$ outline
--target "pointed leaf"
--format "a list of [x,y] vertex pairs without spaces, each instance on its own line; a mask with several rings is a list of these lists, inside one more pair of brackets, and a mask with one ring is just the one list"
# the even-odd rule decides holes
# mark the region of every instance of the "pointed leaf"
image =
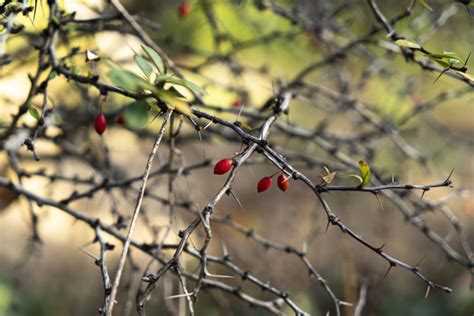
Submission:
[[159,75],[161,76],[157,76],[156,81],[157,84],[164,82],[170,83],[178,85],[185,87],[192,92],[194,92],[198,94],[203,95],[207,94],[205,90],[198,85],[188,80],[175,77],[167,75]]
[[406,48],[416,49],[417,50],[421,49],[421,45],[420,45],[415,42],[405,39],[400,39],[395,42],[398,46]]
[[160,55],[152,48],[148,46],[142,44],[141,46],[143,50],[150,59],[152,62],[156,67],[159,73],[164,74],[166,71],[164,63]]
[[419,0],[417,1],[421,3],[420,4],[424,6],[424,7],[430,11],[433,11],[433,9],[429,6],[425,0]]
[[167,104],[168,107],[178,112],[187,116],[189,116],[193,115],[192,111],[190,107],[186,102],[175,97],[173,94],[166,90],[159,90],[157,94],[160,99]]
[[130,92],[136,93],[141,92],[145,90],[155,91],[156,89],[153,85],[134,73],[127,70],[121,69],[111,69],[107,74],[111,81],[118,87]]
[[144,75],[149,79],[151,74],[152,74],[153,70],[151,66],[146,59],[142,57],[139,55],[134,55],[134,57],[133,57],[136,63]]
[[39,121],[40,119],[40,115],[38,111],[35,107],[32,106],[28,108],[28,111],[30,115],[34,118]]

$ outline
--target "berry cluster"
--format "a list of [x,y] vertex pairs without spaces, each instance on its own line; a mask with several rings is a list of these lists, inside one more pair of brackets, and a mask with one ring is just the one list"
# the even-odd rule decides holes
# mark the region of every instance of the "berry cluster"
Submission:
[[[214,174],[218,175],[222,175],[226,173],[233,167],[234,163],[232,159],[228,158],[224,158],[217,162],[214,167]],[[265,191],[269,189],[273,181],[272,179],[277,173],[271,176],[267,176],[260,179],[257,185],[257,192],[260,193]],[[289,186],[289,177],[282,173],[278,176],[277,183],[280,190],[284,192],[288,190]]]

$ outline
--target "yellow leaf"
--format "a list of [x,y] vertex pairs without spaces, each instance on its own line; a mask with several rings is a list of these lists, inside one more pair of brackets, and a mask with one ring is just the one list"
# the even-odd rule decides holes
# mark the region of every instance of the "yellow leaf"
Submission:
[[363,187],[369,184],[371,176],[371,173],[369,165],[365,162],[366,161],[361,160],[359,162],[359,167],[362,179],[362,184],[361,182],[360,186]]
[[188,103],[175,97],[175,96],[165,90],[160,90],[157,94],[160,99],[171,109],[188,117],[193,115],[191,108],[188,104]]

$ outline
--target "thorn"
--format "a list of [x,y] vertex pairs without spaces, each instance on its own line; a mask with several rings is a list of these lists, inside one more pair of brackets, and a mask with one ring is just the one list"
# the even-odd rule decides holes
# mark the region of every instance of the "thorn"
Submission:
[[79,247],[80,250],[84,253],[91,258],[95,260],[96,260],[100,259],[94,255],[86,249],[82,247]]
[[302,249],[302,251],[305,255],[307,252],[307,242],[305,239],[303,242]]
[[208,122],[202,129],[203,130],[207,129],[207,128],[213,124],[213,121],[212,120]]
[[427,289],[425,294],[425,298],[427,298],[429,295],[432,285],[430,284],[428,284]]
[[385,279],[392,268],[393,267],[391,263],[390,262],[390,266],[389,267],[384,275],[383,279]]
[[235,278],[235,276],[225,275],[220,275],[214,274],[207,272],[207,276],[209,277],[220,278],[226,278],[230,279]]
[[199,251],[198,247],[196,246],[191,237],[192,236],[189,236],[189,240],[191,244],[196,251]]
[[379,193],[378,192],[374,192],[375,195],[379,204],[381,212],[383,212],[384,208],[383,209],[383,205],[379,196]]
[[325,233],[327,233],[330,223],[330,222],[329,218],[326,226]]
[[227,258],[229,255],[228,250],[224,242],[222,242],[222,245],[224,258]]
[[420,197],[420,200],[422,200],[426,192],[429,191],[429,188],[425,188],[424,190],[423,188],[423,191]]
[[454,171],[454,168],[453,168],[448,176],[445,181],[446,182],[447,182],[451,183],[450,179]]
[[245,106],[246,105],[242,103],[242,106],[241,106],[238,114],[237,117],[236,121],[239,121],[241,114],[242,113]]
[[167,299],[173,299],[178,298],[189,297],[193,295],[193,293],[187,293],[183,294],[179,294],[166,297],[164,298]]
[[237,203],[243,212],[244,211],[245,211],[241,203],[237,197],[236,196],[230,188],[228,191],[228,192],[234,199]]
[[433,82],[433,84],[436,83],[436,82],[445,72],[449,70],[449,68],[445,68]]
[[387,242],[383,243],[380,247],[376,248],[376,251],[380,253],[381,253],[386,244],[386,243]]
[[418,267],[425,258],[425,255],[422,256],[422,257],[415,266],[415,268],[419,268]]
[[463,66],[463,68],[465,68],[470,58],[471,54],[471,53],[470,51],[467,57]]

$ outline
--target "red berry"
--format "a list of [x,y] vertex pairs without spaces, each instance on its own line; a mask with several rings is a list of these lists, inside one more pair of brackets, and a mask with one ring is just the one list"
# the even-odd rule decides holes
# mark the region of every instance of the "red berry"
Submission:
[[257,189],[258,193],[260,193],[266,191],[271,186],[272,182],[272,178],[270,177],[264,177],[258,182]]
[[191,6],[189,5],[185,2],[184,2],[179,6],[178,10],[178,14],[180,18],[184,18],[190,14],[191,12]]
[[233,163],[232,159],[226,158],[219,161],[215,164],[214,170],[214,174],[221,175],[226,173],[232,168],[233,164]]
[[280,174],[277,180],[277,184],[281,191],[282,190],[284,192],[288,189],[289,185],[288,177],[283,174]]
[[96,132],[100,135],[104,133],[107,127],[107,124],[106,119],[102,112],[98,114],[95,120],[95,128]]
[[122,114],[121,113],[118,117],[116,122],[121,125],[125,125],[126,124],[126,120],[124,115]]

